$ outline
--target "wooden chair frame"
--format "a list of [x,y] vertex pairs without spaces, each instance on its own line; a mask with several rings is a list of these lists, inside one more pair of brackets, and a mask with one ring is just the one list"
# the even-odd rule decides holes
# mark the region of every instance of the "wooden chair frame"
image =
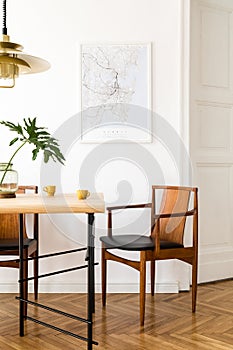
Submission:
[[[146,262],[151,261],[151,295],[154,295],[155,271],[155,260],[178,259],[192,266],[192,312],[196,312],[197,284],[198,252],[198,199],[197,194],[199,190],[195,187],[167,186],[152,186],[152,203],[148,203],[122,206],[108,207],[108,236],[112,237],[113,232],[112,217],[112,213],[114,210],[118,210],[142,208],[150,208],[151,212],[151,236],[154,241],[154,250],[140,250],[140,261],[136,261],[123,258],[109,252],[102,241],[102,302],[104,307],[106,304],[106,289],[107,261],[111,260],[125,264],[132,267],[140,272],[140,323],[143,327],[145,316],[145,296],[146,274]],[[183,212],[163,212],[156,213],[156,190],[173,191],[177,193],[180,191],[187,191],[188,194],[193,194],[192,201],[193,205],[192,209],[188,209]],[[163,249],[161,249],[161,245],[163,237],[161,237],[161,227],[163,224],[163,220],[168,220],[172,218],[180,218],[183,222],[182,242],[176,242],[183,245],[182,247]],[[186,220],[187,217],[192,217],[192,246],[186,248],[183,244],[183,239]],[[188,203],[190,199],[188,198]]]

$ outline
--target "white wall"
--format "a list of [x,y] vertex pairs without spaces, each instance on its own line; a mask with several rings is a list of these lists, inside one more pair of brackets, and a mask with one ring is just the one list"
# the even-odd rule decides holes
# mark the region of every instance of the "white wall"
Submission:
[[[97,0],[71,0],[67,1],[41,0],[8,0],[8,32],[12,41],[22,44],[28,53],[47,59],[51,64],[51,69],[47,72],[32,76],[26,76],[19,78],[13,90],[0,90],[0,100],[1,106],[0,119],[18,121],[25,117],[37,116],[40,126],[47,126],[50,132],[54,132],[64,124],[65,126],[80,110],[80,68],[79,47],[81,43],[100,43],[152,42],[152,100],[153,110],[172,126],[172,132],[182,130],[182,104],[181,63],[182,47],[181,42],[182,0]],[[40,247],[41,252],[72,247],[85,244],[85,217],[64,216],[40,217]],[[117,161],[106,168],[100,163],[100,169],[93,174],[95,187],[90,190],[104,191],[107,204],[116,203],[118,199],[117,186],[123,180],[132,181],[133,195],[132,201],[148,201],[147,178],[141,169],[130,165],[127,173],[121,169],[128,165]],[[79,186],[79,172],[87,156],[95,151],[97,144],[80,144],[77,139],[66,154],[67,162],[61,173],[61,186],[59,190],[72,192]],[[46,184],[46,178],[40,177],[41,158],[32,163],[30,153],[25,148],[14,161],[14,166],[19,172],[21,185],[36,183],[42,186]],[[166,146],[155,142],[142,146],[144,151],[152,155],[158,162],[167,184],[179,182],[180,169],[176,169],[176,164],[167,153]],[[41,291],[82,291],[86,280],[85,272],[78,272],[41,281]],[[109,282],[111,291],[137,290],[138,276],[136,272],[118,264],[111,265],[109,271],[111,275]],[[178,279],[182,285],[188,280],[180,277],[181,264],[164,262],[158,271],[156,283],[176,289]],[[10,291],[14,289],[17,272],[1,268],[0,273],[0,291]],[[76,257],[63,258],[41,263],[41,272],[54,268],[66,266],[81,260]],[[100,254],[98,236],[105,233],[106,215],[99,215],[96,219],[96,259],[100,261]],[[11,135],[1,127],[1,161],[7,160],[10,154],[8,146]],[[100,266],[96,270],[97,291],[100,283]],[[111,174],[111,165],[114,166],[114,178]],[[80,228],[76,236],[77,223]],[[153,133],[157,133],[154,125]],[[63,136],[67,138],[67,130]],[[157,181],[155,172],[154,183]],[[61,138],[61,144],[65,141]]]

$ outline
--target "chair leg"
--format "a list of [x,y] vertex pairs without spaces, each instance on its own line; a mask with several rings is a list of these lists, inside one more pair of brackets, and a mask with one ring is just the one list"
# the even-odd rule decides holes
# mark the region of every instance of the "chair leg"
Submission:
[[143,326],[144,326],[145,310],[145,292],[146,274],[146,265],[145,256],[144,252],[141,252],[140,263],[140,325]]
[[106,279],[107,269],[107,265],[105,257],[105,249],[102,245],[102,305],[105,306],[106,304]]
[[192,311],[193,313],[196,311],[196,307],[197,291],[197,260],[195,257],[193,262],[192,269]]
[[154,260],[152,261],[151,262],[151,295],[154,296],[154,292],[155,278],[155,260]]
[[[28,282],[27,280],[23,282],[23,298],[27,300],[28,298]],[[27,279],[28,277],[28,261],[26,260],[23,263],[23,279]],[[28,316],[27,315],[27,303],[24,303],[24,307],[23,312],[24,317]],[[26,249],[24,249],[23,259],[27,259],[28,257],[28,250]]]
[[38,251],[34,252],[33,255],[34,259],[35,257],[34,262],[34,297],[36,301],[38,298],[38,260],[37,255],[38,257]]

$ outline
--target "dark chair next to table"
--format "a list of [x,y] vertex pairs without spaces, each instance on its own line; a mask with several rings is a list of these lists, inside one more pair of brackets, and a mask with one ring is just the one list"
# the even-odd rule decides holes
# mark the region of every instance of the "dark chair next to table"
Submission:
[[[9,256],[9,258],[12,256],[19,256],[19,214],[0,214],[0,255]],[[38,214],[33,214],[33,238],[30,238],[27,236],[25,220],[25,214],[24,217],[24,245],[23,250],[24,258],[32,257],[36,258],[38,255]],[[34,294],[36,300],[38,296],[38,259],[34,259]],[[4,267],[19,268],[19,259],[12,260],[6,260],[8,261],[0,260],[0,267]],[[34,193],[38,193],[38,186],[19,186],[17,193],[24,193],[29,192]],[[24,261],[24,278],[28,278],[28,261]],[[28,293],[28,284],[26,281],[24,284],[24,293],[26,300]],[[27,305],[25,302],[25,308],[24,313],[26,316],[26,309]]]
[[[106,283],[107,261],[111,260],[122,263],[132,267],[140,272],[140,324],[144,326],[145,308],[146,261],[151,261],[151,294],[154,295],[155,270],[155,260],[178,259],[192,266],[192,311],[195,312],[196,308],[197,284],[198,241],[198,207],[197,188],[172,186],[152,186],[152,203],[130,205],[111,207],[107,208],[108,212],[108,235],[100,237],[102,244],[102,297],[103,307],[106,303]],[[138,208],[149,208],[151,211],[151,231],[148,236],[127,234],[121,235],[113,234],[113,217],[112,212],[115,210],[134,209]],[[110,252],[113,248],[128,251],[140,251],[140,261],[126,259]],[[192,223],[189,228],[192,232],[192,241],[189,247],[184,245],[184,236],[187,218],[191,218]],[[159,207],[158,213],[155,209]]]

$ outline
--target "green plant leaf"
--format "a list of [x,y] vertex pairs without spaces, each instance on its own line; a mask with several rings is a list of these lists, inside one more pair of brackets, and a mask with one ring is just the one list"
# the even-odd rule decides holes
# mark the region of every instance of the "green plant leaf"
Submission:
[[45,127],[39,127],[36,125],[37,121],[36,117],[32,118],[23,118],[23,125],[13,123],[9,121],[0,121],[0,125],[1,124],[9,128],[10,131],[16,132],[20,136],[14,138],[10,143],[10,147],[18,141],[22,142],[21,144],[14,153],[10,160],[11,161],[19,150],[27,143],[31,144],[35,146],[32,151],[32,160],[36,159],[41,150],[44,154],[44,162],[47,163],[51,158],[55,162],[59,162],[64,165],[65,159],[62,153],[57,139],[53,138],[50,134]]
[[32,155],[33,153],[32,160],[35,160],[36,159],[39,152],[39,148],[35,148],[34,150],[33,148]]
[[11,141],[9,144],[9,146],[11,146],[20,139],[17,137],[12,140]]

